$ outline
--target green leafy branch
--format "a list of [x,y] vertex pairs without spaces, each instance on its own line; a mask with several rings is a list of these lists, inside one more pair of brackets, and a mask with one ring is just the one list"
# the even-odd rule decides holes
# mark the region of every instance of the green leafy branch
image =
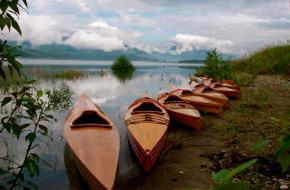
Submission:
[[[39,90],[34,94],[33,91],[37,90],[31,86],[34,81],[27,81],[20,89],[20,91],[15,91],[11,93],[11,96],[5,97],[1,102],[1,108],[8,105],[11,101],[15,107],[11,112],[9,116],[4,116],[1,120],[3,127],[2,132],[4,128],[9,134],[16,136],[18,140],[22,134],[25,134],[25,139],[28,143],[23,163],[21,164],[13,164],[18,166],[16,167],[8,167],[5,169],[1,169],[0,175],[11,175],[6,182],[7,187],[10,186],[10,189],[22,184],[27,184],[37,190],[37,186],[30,181],[26,180],[23,171],[26,170],[28,174],[32,177],[39,174],[38,162],[43,160],[35,153],[30,152],[36,147],[35,143],[39,134],[48,137],[51,139],[53,138],[48,135],[48,127],[44,124],[55,120],[53,116],[47,113],[47,102],[45,102],[40,98],[43,96],[43,92]],[[9,160],[9,162],[14,162],[13,160]]]

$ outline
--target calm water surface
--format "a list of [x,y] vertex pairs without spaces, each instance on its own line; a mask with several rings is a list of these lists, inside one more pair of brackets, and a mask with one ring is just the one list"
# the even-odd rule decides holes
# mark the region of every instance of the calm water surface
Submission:
[[[46,89],[50,89],[57,88],[63,84],[69,87],[73,92],[73,103],[83,93],[85,93],[94,100],[114,123],[119,130],[121,142],[120,147],[119,166],[116,179],[116,185],[119,183],[125,183],[137,177],[144,175],[138,161],[134,156],[129,147],[126,137],[126,128],[124,122],[124,115],[129,105],[138,98],[147,90],[155,99],[160,88],[168,89],[168,84],[170,80],[174,85],[181,87],[188,87],[188,76],[193,73],[197,66],[203,66],[199,64],[160,63],[158,62],[132,62],[137,67],[131,79],[124,80],[120,80],[111,73],[109,69],[112,63],[111,61],[93,61],[59,60],[34,60],[26,59],[20,61],[26,66],[39,67],[47,72],[69,68],[81,69],[87,72],[97,73],[102,69],[107,71],[104,75],[94,74],[86,78],[79,79],[72,81],[64,80],[42,81],[39,88]],[[43,140],[50,143],[42,145],[37,151],[43,158],[53,166],[53,170],[42,163],[40,166],[40,176],[33,179],[40,189],[70,189],[69,176],[66,171],[64,155],[65,146],[66,142],[63,135],[63,124],[68,111],[57,112],[53,113],[58,122],[51,124],[50,129],[53,140],[52,144],[48,139]],[[25,147],[24,145],[20,146],[19,142],[15,142],[16,150]]]

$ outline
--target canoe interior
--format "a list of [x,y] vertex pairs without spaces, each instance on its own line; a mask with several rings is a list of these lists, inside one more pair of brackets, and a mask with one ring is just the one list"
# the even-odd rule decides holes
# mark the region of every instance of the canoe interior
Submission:
[[134,109],[133,108],[133,113],[144,112],[158,112],[162,113],[162,110],[155,104],[151,102],[145,102],[141,104]]
[[175,95],[169,95],[164,101],[164,103],[171,103],[184,102],[184,100],[183,100],[179,97]]
[[190,95],[195,94],[191,91],[186,89],[182,89],[181,95]]
[[73,126],[90,125],[96,124],[97,125],[102,125],[106,126],[106,125],[110,126],[111,124],[105,119],[99,115],[96,111],[90,110],[85,110],[87,111],[83,111],[83,112],[80,116],[73,120],[72,125]]

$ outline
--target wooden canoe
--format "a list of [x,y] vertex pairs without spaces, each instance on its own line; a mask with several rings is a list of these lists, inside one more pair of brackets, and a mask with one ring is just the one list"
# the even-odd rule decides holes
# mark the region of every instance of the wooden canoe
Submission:
[[91,189],[113,189],[118,164],[120,145],[120,139],[118,131],[109,118],[104,114],[100,108],[96,106],[90,98],[83,93],[79,99],[78,99],[69,112],[64,124],[64,135],[68,145],[72,151],[72,158],[79,171],[88,184]]
[[212,88],[218,92],[219,92],[230,98],[234,98],[236,99],[240,98],[241,94],[241,92],[237,90],[235,90],[231,88],[220,85],[222,84],[216,83],[211,83],[213,84],[208,85]]
[[220,80],[215,78],[205,77],[198,77],[190,76],[189,79],[190,80],[189,84],[191,84],[193,82],[201,83],[207,85],[214,84],[212,83],[217,83],[224,87],[226,87],[231,88],[231,89],[240,91],[240,86],[236,85],[235,84],[233,80]]
[[202,111],[215,114],[219,116],[223,116],[223,105],[217,102],[211,100],[205,97],[195,94],[190,90],[186,89],[174,89],[172,85],[173,84],[169,84],[169,88],[171,92],[172,93],[178,96],[187,101],[196,108],[201,111]]
[[128,131],[127,135],[130,143],[145,172],[149,172],[154,165],[164,145],[165,137],[168,129],[169,121],[169,116],[165,109],[162,106],[162,105],[152,98],[152,96],[146,91],[140,98],[130,105],[125,115],[125,121]]
[[200,84],[196,84],[192,90],[195,94],[205,97],[211,100],[222,104],[224,108],[228,108],[229,106],[229,100],[225,95],[214,90],[214,89],[204,85]]
[[209,81],[209,85],[217,84],[218,85],[223,87],[227,87],[232,89],[235,90],[240,91],[240,86],[233,84],[235,83],[231,80],[222,80],[211,78],[209,78],[208,81]]
[[161,88],[158,94],[158,99],[157,97],[158,102],[162,104],[171,117],[175,120],[180,123],[188,126],[198,131],[201,131],[202,120],[199,111],[191,105],[188,101],[184,100],[178,96],[171,93],[169,93],[165,90]]

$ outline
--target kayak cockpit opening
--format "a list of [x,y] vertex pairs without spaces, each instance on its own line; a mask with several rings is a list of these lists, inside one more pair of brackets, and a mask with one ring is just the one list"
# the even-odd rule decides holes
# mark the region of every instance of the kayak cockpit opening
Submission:
[[182,89],[181,95],[189,95],[194,94],[192,91],[185,89],[183,91]]
[[78,117],[74,120],[73,121],[71,127],[76,127],[93,126],[110,127],[112,126],[112,122],[111,124],[108,120],[101,116],[95,111],[92,111],[89,110],[85,111]]
[[150,112],[153,112],[163,114],[163,113],[162,109],[155,104],[150,102],[144,102],[142,103],[133,110],[132,113]]
[[203,90],[203,92],[210,92],[215,91],[215,90],[209,87],[205,87]]
[[164,101],[164,103],[169,103],[180,102],[184,102],[184,100],[179,97],[175,95],[171,95],[167,97]]

